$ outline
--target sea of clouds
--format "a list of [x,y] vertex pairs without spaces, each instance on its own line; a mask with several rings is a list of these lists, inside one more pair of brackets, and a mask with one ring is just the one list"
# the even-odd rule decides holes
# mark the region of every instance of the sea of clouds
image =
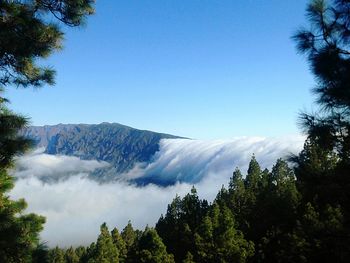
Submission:
[[28,203],[27,212],[33,212],[45,216],[47,220],[44,230],[41,235],[43,241],[47,241],[49,246],[58,245],[62,247],[84,245],[96,240],[101,223],[106,222],[110,228],[117,227],[120,231],[130,219],[135,228],[144,228],[147,224],[153,226],[161,214],[166,212],[167,206],[177,194],[183,197],[194,184],[200,197],[212,201],[223,184],[227,184],[234,169],[238,167],[245,173],[252,155],[255,155],[262,168],[270,168],[278,158],[298,153],[302,148],[305,137],[299,136],[289,136],[280,138],[244,137],[226,140],[205,141],[201,140],[165,139],[160,142],[160,149],[149,164],[136,164],[134,168],[128,172],[117,176],[121,179],[110,183],[101,184],[96,181],[89,179],[88,175],[96,169],[108,167],[108,163],[93,160],[87,161],[74,157],[44,154],[42,150],[38,150],[17,159],[16,171],[12,171],[17,179],[15,186],[11,193],[11,197],[16,199],[24,197]]

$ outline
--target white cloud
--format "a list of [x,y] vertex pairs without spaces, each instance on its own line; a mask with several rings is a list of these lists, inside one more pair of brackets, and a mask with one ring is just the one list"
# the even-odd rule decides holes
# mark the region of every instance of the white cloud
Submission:
[[105,162],[101,162],[94,160],[82,160],[77,157],[66,156],[62,155],[51,155],[42,153],[45,149],[41,148],[29,154],[22,156],[16,160],[16,169],[14,172],[17,178],[25,178],[34,177],[48,180],[53,179],[57,180],[64,179],[71,175],[75,175],[81,173],[86,173],[91,172],[98,168],[101,168],[109,166],[109,164]]
[[74,176],[67,180],[54,184],[44,184],[39,180],[35,178],[22,179],[17,182],[15,188],[12,192],[12,196],[16,198],[24,196],[29,205],[28,211],[37,213],[43,215],[48,219],[42,234],[42,239],[48,241],[50,246],[54,246],[57,244],[61,246],[88,244],[96,239],[101,223],[106,222],[111,227],[117,226],[120,230],[124,227],[130,218],[135,226],[142,229],[146,224],[154,224],[176,193],[186,193],[189,189],[188,185],[178,185],[167,188],[161,188],[154,185],[150,185],[140,188],[123,183],[108,184],[100,185],[95,182],[84,177]]
[[[48,241],[50,246],[86,245],[96,240],[100,224],[105,221],[111,228],[115,226],[122,229],[130,218],[135,227],[142,228],[147,224],[154,225],[161,213],[165,212],[168,205],[177,193],[182,196],[188,192],[194,182],[200,196],[211,201],[215,196],[222,184],[226,184],[236,165],[245,171],[253,152],[263,168],[270,168],[277,158],[282,157],[291,152],[296,153],[301,149],[304,139],[300,137],[293,137],[274,139],[244,137],[226,141],[167,140],[163,140],[160,145],[160,151],[155,155],[152,164],[140,164],[127,174],[123,174],[124,178],[141,178],[167,184],[171,182],[182,181],[166,187],[150,184],[140,187],[131,184],[123,180],[107,184],[100,184],[87,178],[87,173],[107,165],[96,161],[82,161],[75,157],[61,156],[52,156],[38,152],[22,157],[18,160],[18,169],[14,172],[18,178],[15,187],[11,193],[13,198],[25,197],[29,205],[27,210],[46,216],[47,222],[42,233],[42,239]],[[48,175],[54,177],[58,174],[62,177],[66,173],[73,175],[54,183],[44,183],[39,179]]]
[[167,185],[179,181],[183,182],[196,183],[207,177],[210,174],[226,174],[231,172],[237,166],[245,170],[253,153],[263,168],[270,168],[273,162],[279,158],[284,157],[291,153],[296,153],[300,151],[305,137],[299,136],[288,136],[290,137],[278,138],[246,137],[241,137],[230,140],[202,141],[203,140],[168,139],[160,141],[160,151],[156,153],[152,163],[148,164],[140,164],[123,176],[126,178],[135,178]]

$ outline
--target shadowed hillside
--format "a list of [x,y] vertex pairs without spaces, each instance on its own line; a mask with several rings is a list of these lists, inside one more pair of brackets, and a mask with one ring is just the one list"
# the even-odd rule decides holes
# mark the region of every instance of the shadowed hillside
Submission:
[[97,125],[81,124],[61,124],[49,126],[32,126],[25,129],[21,132],[23,135],[34,140],[37,147],[44,147],[47,154],[75,156],[85,160],[94,160],[105,161],[111,164],[116,172],[124,172],[133,167],[136,162],[148,162],[155,152],[159,151],[159,141],[162,139],[181,138],[176,136],[149,131],[136,129],[116,123],[102,123]]

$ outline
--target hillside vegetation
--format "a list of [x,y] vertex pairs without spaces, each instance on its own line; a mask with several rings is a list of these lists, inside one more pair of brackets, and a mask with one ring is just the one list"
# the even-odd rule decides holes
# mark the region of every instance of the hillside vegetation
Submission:
[[[159,150],[159,143],[161,139],[168,139],[181,138],[176,136],[144,130],[140,130],[116,123],[90,124],[61,124],[49,126],[31,126],[22,130],[20,134],[27,138],[32,139],[37,147],[44,147],[47,154],[58,154],[62,155],[75,156],[85,160],[96,160],[108,162],[112,165],[114,174],[125,172],[133,167],[137,162],[149,162],[154,154]],[[99,173],[103,176],[103,172]]]

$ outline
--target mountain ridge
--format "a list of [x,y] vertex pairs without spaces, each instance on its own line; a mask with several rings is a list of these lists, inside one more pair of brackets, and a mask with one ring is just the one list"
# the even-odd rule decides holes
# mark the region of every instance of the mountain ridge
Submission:
[[[109,172],[109,176],[114,173],[122,173],[131,169],[136,163],[149,162],[154,154],[159,150],[159,143],[161,139],[188,139],[183,137],[146,130],[141,130],[117,123],[112,123],[105,122],[98,124],[64,124],[37,126],[30,126],[21,131],[21,135],[26,137],[32,139],[37,147],[44,147],[46,154],[75,156],[85,160],[95,160],[109,162],[113,168],[113,173]],[[103,176],[104,172],[100,172],[98,176]]]

